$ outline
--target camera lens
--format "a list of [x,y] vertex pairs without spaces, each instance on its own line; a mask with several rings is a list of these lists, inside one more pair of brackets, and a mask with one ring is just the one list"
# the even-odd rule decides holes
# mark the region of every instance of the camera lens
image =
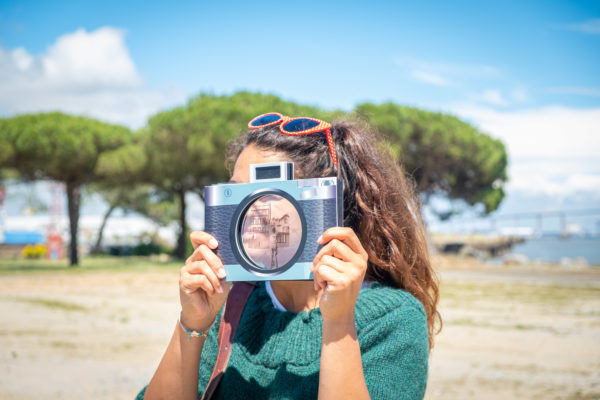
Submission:
[[299,248],[302,236],[302,225],[299,213],[291,202],[278,195],[271,194],[257,198],[248,208],[243,220],[241,232],[242,245],[246,254],[256,266],[267,271],[280,268],[289,262],[294,256]]

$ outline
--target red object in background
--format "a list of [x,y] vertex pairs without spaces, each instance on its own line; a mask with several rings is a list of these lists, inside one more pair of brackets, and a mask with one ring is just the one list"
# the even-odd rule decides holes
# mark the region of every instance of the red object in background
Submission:
[[4,188],[0,188],[0,206],[2,206],[5,196],[5,190]]
[[63,258],[63,241],[61,235],[56,233],[49,233],[47,239],[47,256],[49,259],[56,260]]

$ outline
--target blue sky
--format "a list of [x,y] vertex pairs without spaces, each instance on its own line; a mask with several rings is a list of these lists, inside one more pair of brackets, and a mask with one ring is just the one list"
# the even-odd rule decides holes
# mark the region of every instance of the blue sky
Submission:
[[330,108],[350,109],[361,101],[388,101],[453,113],[506,142],[511,162],[508,196],[500,211],[507,212],[600,206],[600,164],[597,158],[600,142],[600,2],[565,1],[445,2],[424,3],[392,1],[346,2],[181,2],[170,5],[160,2],[64,2],[3,1],[0,5],[0,90],[0,115],[55,109],[93,116],[139,128],[151,113],[180,104],[201,90],[227,94],[240,88],[275,93],[289,99]]
[[529,106],[560,104],[577,107],[595,106],[600,103],[600,40],[599,34],[600,2],[499,2],[484,4],[469,2],[441,2],[426,5],[413,2],[293,2],[233,2],[224,6],[216,2],[192,2],[168,7],[159,2],[8,2],[0,7],[0,44],[7,49],[23,47],[33,54],[43,53],[58,37],[81,28],[91,31],[107,26],[123,29],[127,46],[140,74],[148,84],[158,87],[178,86],[191,94],[203,89],[220,92],[243,88],[275,92],[288,97],[328,107],[350,108],[359,100],[379,101],[388,100],[439,108],[445,103],[468,100],[492,86],[506,92],[505,97],[520,91],[521,103]]

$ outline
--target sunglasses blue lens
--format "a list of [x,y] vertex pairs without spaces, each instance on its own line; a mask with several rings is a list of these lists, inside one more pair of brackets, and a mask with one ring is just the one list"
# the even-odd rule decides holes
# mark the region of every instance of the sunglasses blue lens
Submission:
[[291,121],[283,125],[283,129],[288,132],[299,132],[307,130],[312,128],[318,125],[319,123],[313,120],[306,118],[299,118]]
[[281,117],[277,115],[271,114],[270,115],[266,115],[254,121],[253,120],[252,126],[257,127],[265,125],[272,123],[281,119]]

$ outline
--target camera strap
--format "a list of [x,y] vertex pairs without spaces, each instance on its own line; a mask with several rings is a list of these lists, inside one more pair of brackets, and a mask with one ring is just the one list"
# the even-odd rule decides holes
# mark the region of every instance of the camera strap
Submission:
[[245,282],[235,282],[231,288],[220,323],[218,335],[218,353],[215,365],[201,400],[207,400],[211,399],[223,376],[229,360],[231,353],[233,341],[246,303],[252,291],[255,287],[255,283]]

